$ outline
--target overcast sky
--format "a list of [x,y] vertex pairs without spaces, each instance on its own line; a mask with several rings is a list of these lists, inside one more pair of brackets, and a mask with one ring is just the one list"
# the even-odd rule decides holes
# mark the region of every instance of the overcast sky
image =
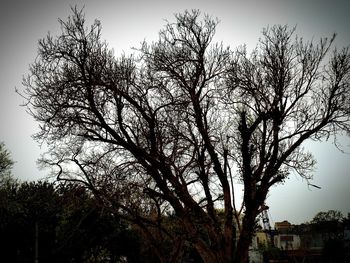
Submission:
[[[247,44],[248,48],[254,48],[264,26],[278,24],[297,25],[297,33],[307,39],[317,40],[322,37],[337,33],[336,46],[341,47],[350,45],[350,1],[335,0],[331,1],[321,0],[258,0],[200,1],[190,0],[154,1],[136,0],[116,1],[22,0],[6,0],[1,2],[0,13],[0,130],[0,141],[4,142],[16,163],[13,171],[14,176],[22,180],[35,180],[45,178],[49,171],[39,171],[35,162],[43,150],[30,136],[38,130],[38,124],[26,113],[24,108],[19,106],[23,101],[21,97],[15,93],[15,87],[21,89],[22,76],[28,72],[28,65],[35,60],[37,49],[37,41],[50,31],[54,35],[59,32],[58,18],[65,20],[70,13],[70,6],[83,7],[89,24],[96,18],[100,20],[103,28],[102,34],[116,54],[132,52],[130,47],[140,47],[140,42],[145,39],[149,41],[156,40],[159,30],[164,26],[166,19],[172,21],[174,13],[181,12],[187,9],[198,9],[217,18],[221,21],[217,29],[216,39],[234,48],[242,44]],[[285,185],[274,187],[270,192],[267,204],[270,208],[270,215],[272,223],[286,219],[293,223],[299,223],[311,220],[317,212],[332,209],[340,210],[346,215],[350,210],[350,155],[341,153],[329,142],[307,143],[305,146],[312,151],[318,163],[315,170],[313,183],[323,189],[309,188],[304,180],[292,175]],[[350,139],[342,136],[341,140],[345,151],[350,152]]]

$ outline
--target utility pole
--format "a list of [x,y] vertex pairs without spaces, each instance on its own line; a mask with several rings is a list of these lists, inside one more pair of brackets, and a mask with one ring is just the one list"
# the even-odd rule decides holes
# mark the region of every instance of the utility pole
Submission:
[[35,261],[34,261],[35,263],[39,263],[39,228],[38,221],[35,221]]

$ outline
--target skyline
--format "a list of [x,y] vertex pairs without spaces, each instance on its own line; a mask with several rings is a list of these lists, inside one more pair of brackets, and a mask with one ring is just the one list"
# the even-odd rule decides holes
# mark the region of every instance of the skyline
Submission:
[[[203,13],[207,13],[220,20],[214,42],[223,41],[224,45],[230,45],[233,49],[244,43],[250,50],[256,45],[264,27],[269,25],[280,24],[297,25],[297,35],[317,41],[320,37],[331,36],[334,31],[338,33],[335,43],[338,48],[350,45],[350,19],[347,15],[350,5],[345,1],[310,1],[306,4],[299,0],[292,3],[285,1],[265,1],[265,5],[257,1],[246,1],[243,5],[236,1],[219,1],[215,3],[208,1],[180,1],[176,3],[160,1],[151,1],[147,4],[141,1],[101,1],[99,5],[91,1],[53,1],[35,0],[30,3],[23,1],[6,1],[1,11],[1,38],[0,47],[2,76],[0,94],[1,101],[0,116],[1,123],[0,138],[11,153],[15,163],[12,175],[22,180],[35,180],[44,178],[49,171],[39,171],[35,164],[36,160],[43,151],[30,137],[37,129],[38,124],[25,112],[25,108],[18,105],[24,101],[15,91],[15,87],[21,89],[22,75],[28,74],[28,65],[35,60],[38,40],[46,36],[48,30],[55,36],[59,31],[58,17],[65,20],[70,13],[70,6],[84,7],[88,25],[96,18],[100,20],[102,25],[102,38],[106,40],[117,56],[123,52],[132,53],[131,47],[139,47],[143,40],[149,41],[156,40],[158,32],[165,24],[165,20],[173,21],[173,14],[188,9],[200,9]],[[347,201],[350,200],[349,155],[340,153],[330,142],[314,143],[309,142],[305,147],[311,150],[318,162],[312,183],[321,187],[321,189],[309,187],[305,181],[293,174],[286,183],[272,188],[267,202],[273,222],[287,220],[293,223],[301,223],[312,218],[317,212],[333,209],[342,211],[345,216],[350,210],[350,206]],[[350,139],[342,136],[345,151],[350,152]],[[286,211],[286,203],[289,207]]]

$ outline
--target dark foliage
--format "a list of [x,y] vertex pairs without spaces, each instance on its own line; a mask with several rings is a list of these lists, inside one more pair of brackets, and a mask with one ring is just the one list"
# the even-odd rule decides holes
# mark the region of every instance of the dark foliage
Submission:
[[118,218],[109,213],[87,192],[85,188],[71,185],[60,185],[57,189],[53,184],[45,182],[35,183],[9,183],[0,187],[0,242],[1,260],[5,262],[22,263],[34,261],[35,256],[36,224],[38,228],[38,256],[39,262],[55,262],[59,263],[70,262],[118,262],[121,256],[128,258],[128,262],[152,262],[149,257],[142,255],[140,246],[142,239],[139,233],[131,229]]

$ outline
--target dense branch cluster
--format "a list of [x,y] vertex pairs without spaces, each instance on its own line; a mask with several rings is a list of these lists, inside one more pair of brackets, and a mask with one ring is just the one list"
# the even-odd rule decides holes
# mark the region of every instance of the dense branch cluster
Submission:
[[[293,39],[294,31],[284,26],[275,26],[265,30],[257,48],[249,56],[243,47],[234,51],[212,42],[218,22],[195,11],[178,14],[174,23],[168,23],[159,35],[159,40],[151,44],[144,43],[136,56],[115,58],[105,42],[101,41],[101,26],[97,20],[90,28],[86,28],[83,14],[75,9],[74,14],[65,22],[61,21],[62,33],[57,37],[49,36],[39,42],[39,55],[24,83],[26,87],[23,95],[32,114],[41,125],[41,132],[35,136],[51,146],[44,162],[58,167],[58,179],[82,182],[118,213],[141,226],[152,237],[149,225],[161,227],[164,214],[174,213],[183,229],[179,240],[190,240],[205,262],[230,262],[234,259],[244,261],[254,229],[255,222],[271,186],[284,180],[293,170],[309,180],[314,161],[311,155],[303,151],[302,144],[306,139],[321,139],[342,131],[349,132],[349,94],[350,58],[348,49],[328,54],[334,38],[321,40],[318,45],[299,38]],[[234,183],[238,178],[244,183],[243,208],[245,212],[241,221],[240,209],[235,207]],[[241,231],[235,251],[235,237],[237,228]],[[171,254],[176,258],[179,248]],[[170,233],[178,241],[179,236]]]

